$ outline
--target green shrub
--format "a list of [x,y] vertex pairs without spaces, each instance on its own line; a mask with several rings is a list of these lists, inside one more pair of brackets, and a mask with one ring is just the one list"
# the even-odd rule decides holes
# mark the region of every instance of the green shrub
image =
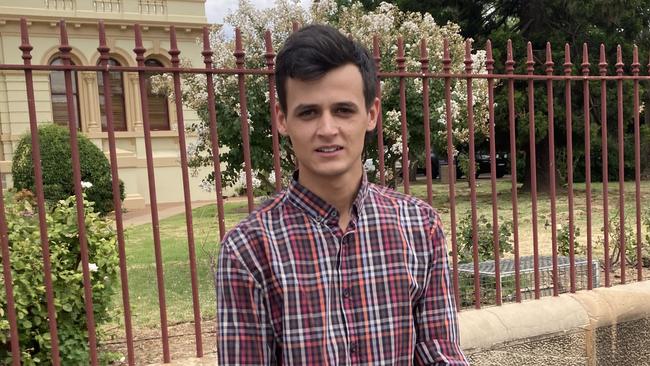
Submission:
[[[39,139],[43,177],[43,188],[45,197],[51,205],[74,194],[74,187],[70,146],[70,138],[68,129],[54,124],[47,124],[39,128]],[[85,136],[79,135],[78,142],[81,170],[81,181],[92,183],[92,187],[85,190],[89,200],[95,203],[95,211],[104,214],[113,211],[112,187],[110,166],[105,154]],[[25,189],[35,192],[35,185],[31,152],[31,137],[26,134],[20,141],[16,149],[12,165],[12,172],[14,187],[18,190]],[[120,181],[120,198],[124,200],[124,186]]]
[[[557,234],[558,254],[564,256],[569,256],[570,252],[570,229],[568,225],[560,225],[560,229],[559,229]],[[576,239],[580,236],[580,227],[574,227],[574,254],[580,255],[585,253],[585,251]]]
[[[8,233],[16,314],[18,319],[18,329],[23,365],[50,365],[50,341],[42,255],[39,237],[39,224],[32,193],[23,191],[6,198],[6,215],[9,228]],[[76,217],[75,198],[70,197],[59,202],[46,213],[52,269],[52,276],[61,360],[63,365],[89,365],[88,339],[83,291],[83,282]],[[116,236],[111,222],[96,213],[91,202],[85,201],[85,220],[88,243],[93,299],[94,318],[97,326],[107,323],[116,314],[111,302],[118,284],[119,262],[116,243]],[[0,319],[0,364],[11,364],[9,321],[3,315]],[[6,312],[7,304],[5,290],[0,292],[0,304],[2,311]],[[116,355],[103,353],[101,358],[104,364]]]
[[[458,253],[459,263],[472,262],[473,232],[471,220],[471,213],[467,212],[459,221],[458,228]],[[479,261],[494,259],[494,250],[492,223],[482,214],[477,220]],[[500,254],[508,253],[513,249],[511,240],[513,225],[511,221],[505,221],[502,217],[499,220],[499,228],[498,232],[499,238]]]
[[[613,211],[613,215],[609,219],[608,229],[610,257],[610,268],[614,269],[614,266],[620,263],[620,245],[619,243],[621,235],[620,230],[620,221],[618,211]],[[629,223],[636,220],[629,217],[624,221],[624,235],[626,264],[632,266],[637,265],[637,245],[636,224]],[[650,254],[649,243],[645,243],[642,238],[641,243],[642,262],[646,263],[650,263]],[[601,236],[596,242],[597,245],[604,247],[604,240]],[[604,227],[601,227],[601,232],[604,232]],[[646,225],[648,225],[647,221],[646,217]]]

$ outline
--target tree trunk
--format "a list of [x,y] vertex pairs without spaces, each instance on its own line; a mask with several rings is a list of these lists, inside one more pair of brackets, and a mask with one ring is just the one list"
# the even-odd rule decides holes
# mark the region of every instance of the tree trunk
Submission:
[[[550,157],[548,145],[548,139],[547,137],[537,142],[535,147],[536,157],[535,166],[536,164],[536,179],[537,191],[538,193],[542,192],[547,193],[550,191],[550,174],[549,169]],[[526,148],[526,167],[524,173],[522,190],[530,193],[532,186],[530,159],[530,150],[528,145]]]

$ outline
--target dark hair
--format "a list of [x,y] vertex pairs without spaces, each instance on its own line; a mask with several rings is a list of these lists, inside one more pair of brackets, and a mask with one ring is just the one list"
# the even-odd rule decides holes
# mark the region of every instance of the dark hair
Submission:
[[362,76],[363,84],[363,91],[366,110],[370,107],[376,95],[376,70],[374,62],[366,48],[357,42],[350,40],[336,29],[327,25],[315,24],[306,26],[290,35],[277,55],[275,77],[279,103],[283,111],[287,111],[286,90],[286,84],[287,78],[295,78],[301,80],[316,80],[322,77],[328,72],[346,64],[353,64],[357,66]]

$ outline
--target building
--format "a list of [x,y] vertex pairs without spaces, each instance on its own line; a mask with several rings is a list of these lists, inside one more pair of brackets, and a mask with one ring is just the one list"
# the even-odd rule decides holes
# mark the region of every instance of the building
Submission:
[[[187,58],[196,67],[203,67],[202,46],[197,42],[206,23],[204,0],[3,0],[0,4],[0,64],[22,64],[20,45],[20,18],[25,17],[28,21],[33,65],[59,64],[59,19],[65,19],[72,52],[72,63],[79,65],[95,65],[99,62],[98,41],[98,20],[104,19],[108,45],[111,49],[110,64],[136,67],[134,48],[134,23],[142,25],[146,62],[150,66],[170,66],[169,45],[170,24],[176,25],[180,58]],[[113,72],[111,78],[113,111],[118,151],[119,177],[124,181],[126,193],[124,207],[128,209],[143,207],[149,200],[140,93],[137,73],[125,73]],[[149,106],[158,202],[181,202],[183,196],[175,105],[164,96],[149,94]],[[11,162],[14,150],[20,138],[30,130],[23,71],[0,71],[0,172],[6,187],[11,185]],[[108,139],[105,131],[106,115],[101,75],[94,71],[78,71],[73,74],[74,93],[79,129],[108,155]],[[63,72],[34,71],[34,83],[37,119],[39,123],[68,123]],[[214,198],[214,194],[199,189],[201,176],[191,178],[192,200],[208,200]],[[185,109],[184,116],[186,125],[199,120],[195,112]]]

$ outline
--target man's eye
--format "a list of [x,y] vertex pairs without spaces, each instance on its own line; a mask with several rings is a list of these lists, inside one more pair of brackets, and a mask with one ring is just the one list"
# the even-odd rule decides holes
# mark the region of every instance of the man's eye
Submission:
[[316,111],[314,110],[305,110],[298,113],[298,117],[303,118],[310,118],[315,116],[316,115]]
[[348,115],[354,113],[353,109],[342,107],[336,109],[336,113],[340,115]]

